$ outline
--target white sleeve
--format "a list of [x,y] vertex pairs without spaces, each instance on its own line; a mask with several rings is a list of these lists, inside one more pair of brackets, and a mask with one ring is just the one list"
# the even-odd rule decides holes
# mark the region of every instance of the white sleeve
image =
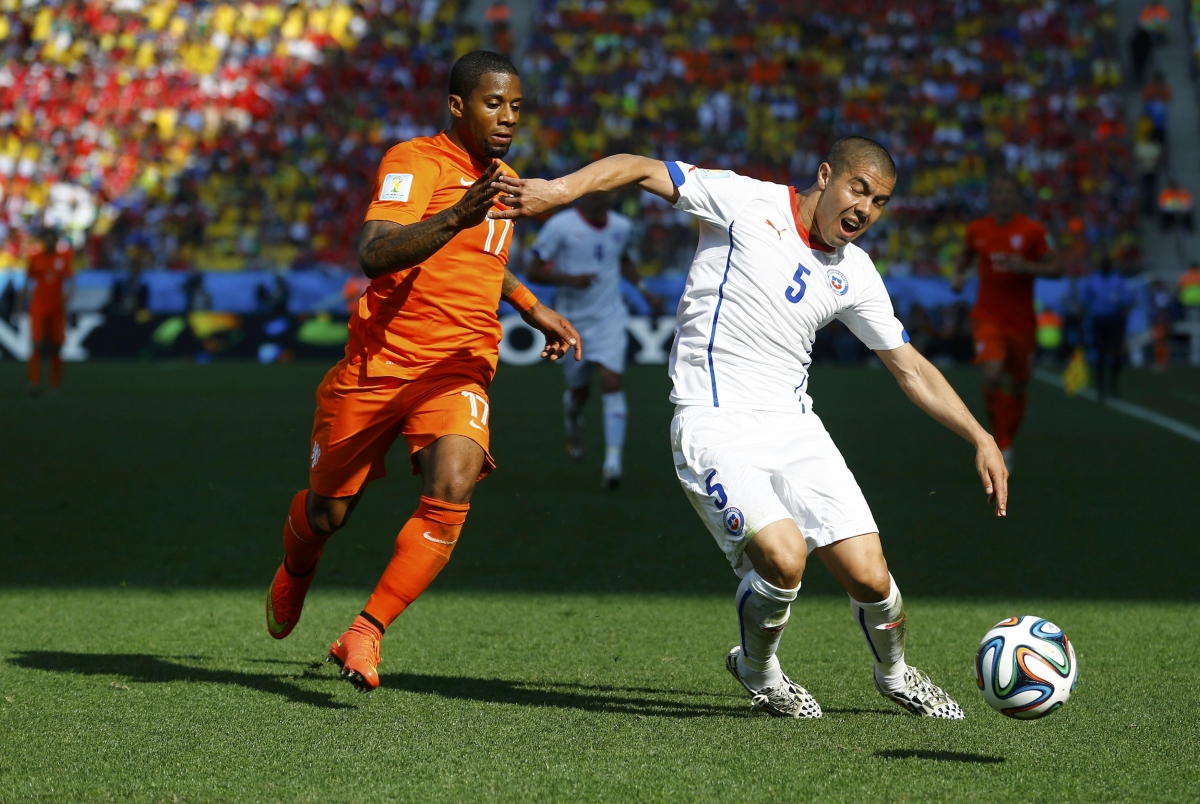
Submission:
[[882,278],[868,260],[868,270],[861,272],[863,278],[853,303],[840,311],[835,316],[845,324],[857,338],[873,351],[889,351],[900,347],[909,342],[909,337],[903,325],[897,318]]
[[728,170],[709,170],[698,168],[687,163],[667,161],[666,166],[672,180],[681,195],[673,207],[689,213],[706,222],[724,228],[728,226],[747,203],[762,194],[764,182],[740,175]]
[[555,262],[563,241],[562,234],[561,213],[553,216],[542,226],[531,248],[532,252],[545,262]]

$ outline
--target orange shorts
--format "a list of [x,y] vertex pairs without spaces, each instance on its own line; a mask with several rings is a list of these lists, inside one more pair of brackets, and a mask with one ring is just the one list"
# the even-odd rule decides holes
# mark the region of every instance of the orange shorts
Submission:
[[476,375],[440,375],[413,380],[388,377],[367,378],[359,357],[341,360],[327,374],[317,389],[310,461],[310,488],[321,496],[340,497],[356,495],[366,483],[386,475],[385,457],[398,435],[403,434],[407,443],[414,474],[420,473],[416,453],[444,435],[461,435],[477,442],[486,455],[480,479],[496,467],[489,450],[490,435],[489,422],[490,407],[485,388]]
[[974,320],[975,365],[995,361],[1002,361],[1005,372],[1018,382],[1029,382],[1032,359],[1036,351],[1036,331],[1032,329],[1027,331],[1009,328],[987,320]]
[[65,342],[65,310],[61,307],[39,308],[31,307],[30,311],[31,341],[35,345],[48,341],[60,346]]

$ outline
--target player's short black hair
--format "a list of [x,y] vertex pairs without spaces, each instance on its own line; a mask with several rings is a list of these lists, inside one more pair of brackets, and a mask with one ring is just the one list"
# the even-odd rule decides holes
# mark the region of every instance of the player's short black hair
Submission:
[[886,149],[879,143],[869,138],[861,136],[849,136],[840,139],[835,142],[825,160],[833,168],[833,175],[837,176],[860,165],[867,165],[877,169],[890,178],[895,178],[897,173],[894,161]]
[[480,50],[467,53],[456,61],[451,70],[449,81],[449,94],[461,97],[465,100],[480,84],[483,76],[487,74],[499,74],[519,77],[519,73],[510,59],[498,53]]

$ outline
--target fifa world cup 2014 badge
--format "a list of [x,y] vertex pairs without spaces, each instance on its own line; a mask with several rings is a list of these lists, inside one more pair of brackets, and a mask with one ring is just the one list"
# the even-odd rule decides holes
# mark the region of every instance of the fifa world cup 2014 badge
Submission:
[[728,507],[723,514],[723,521],[725,529],[733,536],[741,536],[745,528],[745,520],[741,511],[735,507]]
[[846,275],[841,271],[837,269],[827,269],[826,273],[829,284],[835,294],[842,296],[847,293],[849,285]]

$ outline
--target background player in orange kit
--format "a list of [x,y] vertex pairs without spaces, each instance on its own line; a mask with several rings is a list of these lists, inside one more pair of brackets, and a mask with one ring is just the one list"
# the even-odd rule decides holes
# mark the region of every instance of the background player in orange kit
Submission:
[[580,357],[580,338],[567,320],[540,303],[506,268],[512,223],[485,218],[499,190],[492,182],[500,171],[513,172],[498,160],[507,153],[518,122],[522,98],[519,75],[507,57],[478,50],[459,59],[451,70],[449,93],[450,126],[435,137],[419,137],[391,148],[381,162],[361,237],[359,260],[371,282],[351,319],[345,357],[328,372],[318,389],[311,446],[310,487],[294,495],[284,530],[285,557],[274,578],[266,603],[267,627],[274,638],[284,638],[295,626],[327,538],[345,524],[367,483],[385,474],[385,454],[399,434],[405,436],[414,472],[424,476],[420,506],[397,536],[394,555],[359,617],[331,647],[329,657],[358,688],[368,691],[378,686],[379,641],[385,629],[425,590],[448,560],[461,532],[475,483],[496,466],[489,452],[490,408],[486,390],[495,372],[501,335],[497,309],[502,297],[547,338],[543,356],[555,360],[571,349]]
[[42,234],[42,249],[28,258],[26,280],[17,304],[17,311],[25,310],[25,300],[29,299],[29,311],[32,343],[27,366],[30,393],[40,392],[41,366],[43,355],[50,360],[49,387],[56,391],[61,385],[62,365],[61,349],[65,339],[66,307],[71,291],[73,252],[64,244],[60,245],[57,233],[50,228]]
[[975,362],[983,367],[985,401],[994,438],[1011,472],[1012,466],[1012,442],[1023,418],[1032,363],[1036,348],[1036,327],[1034,305],[1034,280],[1036,276],[1056,276],[1062,271],[1052,251],[1045,227],[1019,212],[1022,202],[1019,184],[1013,175],[1002,173],[994,176],[989,185],[990,216],[974,221],[967,226],[965,244],[955,268],[953,284],[956,291],[961,290],[966,272],[972,262],[977,262],[979,283],[977,299],[972,315],[974,327]]

